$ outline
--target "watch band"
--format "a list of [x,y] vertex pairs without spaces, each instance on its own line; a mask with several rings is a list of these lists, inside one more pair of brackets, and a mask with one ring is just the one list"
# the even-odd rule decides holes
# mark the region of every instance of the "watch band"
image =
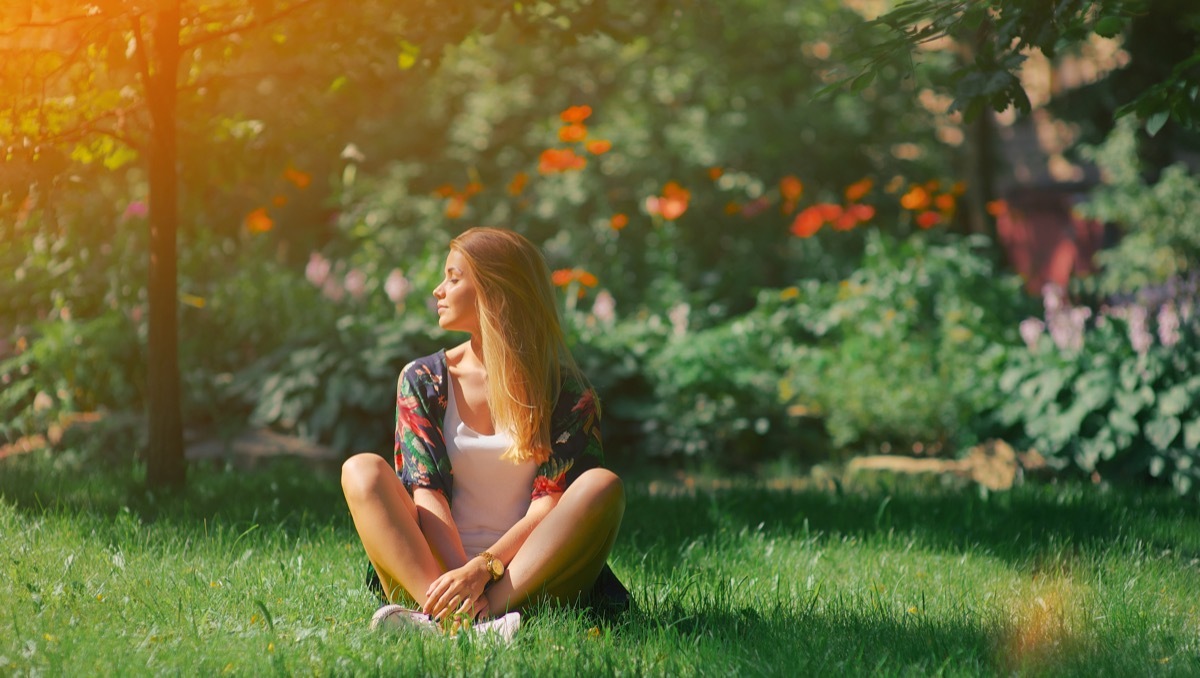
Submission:
[[[503,576],[504,566],[502,562],[494,555],[487,551],[477,554],[484,558],[486,568],[493,583],[499,580]],[[495,567],[498,563],[499,567]]]

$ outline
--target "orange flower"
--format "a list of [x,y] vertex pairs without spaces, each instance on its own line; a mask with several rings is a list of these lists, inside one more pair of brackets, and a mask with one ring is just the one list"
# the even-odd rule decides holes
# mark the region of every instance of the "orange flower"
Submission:
[[913,185],[908,192],[903,195],[900,200],[901,206],[906,209],[914,211],[920,211],[928,209],[930,202],[930,196],[928,191],[923,187],[917,185]]
[[994,217],[999,217],[1007,214],[1009,209],[1006,201],[1002,200],[995,200],[987,202],[986,206],[986,210],[988,214]]
[[734,215],[738,214],[742,210],[741,205],[734,201],[730,201],[725,204],[724,209],[724,213],[727,215]]
[[628,225],[628,216],[622,213],[619,213],[612,216],[610,220],[610,226],[614,231],[619,231]]
[[510,195],[516,196],[522,193],[528,180],[528,174],[524,172],[518,172],[510,182],[508,185],[507,190]]
[[874,184],[872,178],[865,178],[852,184],[845,189],[845,197],[848,202],[858,202],[870,192]]
[[930,180],[925,183],[924,187],[928,192],[932,193],[938,191],[940,188],[940,182],[937,180]]
[[587,130],[585,126],[581,124],[568,124],[560,128],[558,132],[559,139],[564,142],[569,143],[583,141],[587,136]]
[[800,199],[803,192],[803,184],[798,178],[792,175],[784,176],[780,181],[780,193],[786,201],[794,202]]
[[480,182],[472,181],[465,186],[463,192],[463,197],[469,197],[478,193],[482,190],[483,186]]
[[466,198],[460,195],[456,195],[451,198],[447,204],[445,211],[445,217],[452,219],[458,219],[463,215],[466,205]]
[[586,147],[587,152],[596,155],[603,154],[611,150],[612,146],[611,141],[605,140],[594,140],[587,142]]
[[780,204],[780,210],[781,214],[785,215],[789,215],[793,213],[797,206],[797,202],[793,200],[786,200]]
[[929,229],[941,222],[942,217],[939,213],[931,211],[926,211],[919,214],[916,218],[916,224],[923,229]]
[[836,219],[832,221],[831,225],[835,230],[842,231],[847,231],[852,229],[857,225],[858,221],[852,212],[848,210],[844,210]]
[[259,208],[249,213],[245,218],[245,223],[249,231],[255,233],[264,233],[272,230],[274,223],[273,219],[268,214],[266,208]]
[[964,194],[966,190],[966,184],[962,181],[958,181],[953,184],[950,189],[951,194],[955,196],[960,196]]
[[817,233],[825,221],[818,206],[810,206],[797,215],[792,224],[790,230],[796,236],[802,238],[808,238]]
[[579,106],[572,106],[563,111],[560,115],[561,120],[566,123],[581,123],[591,115],[592,111],[591,107],[587,105],[581,105]]
[[653,196],[647,199],[646,204],[647,211],[651,214],[661,215],[665,220],[672,221],[680,217],[687,210],[690,199],[690,192],[675,181],[670,181],[664,186],[662,196]]
[[272,197],[272,203],[275,207],[279,207],[281,208],[287,205],[288,199],[286,195],[278,194]]
[[283,177],[288,181],[292,183],[299,189],[305,189],[311,184],[311,176],[304,172],[300,171],[289,165],[283,173]]
[[707,174],[711,181],[715,181],[719,179],[723,174],[723,169],[720,167],[713,166],[715,167],[711,167],[707,170]]
[[954,213],[956,206],[955,196],[947,193],[937,195],[934,201],[935,207],[941,212],[948,215]]
[[585,287],[595,287],[598,283],[598,279],[594,274],[580,269],[576,269],[576,279]]
[[577,155],[574,150],[568,148],[564,149],[547,149],[542,152],[539,158],[539,173],[548,174],[581,169],[586,166],[587,161],[585,157]]
[[439,197],[446,198],[452,196],[456,193],[456,189],[451,184],[444,184],[435,189],[434,194]]
[[553,271],[551,276],[552,282],[555,286],[565,287],[573,281],[575,277],[575,273],[573,269],[560,269]]

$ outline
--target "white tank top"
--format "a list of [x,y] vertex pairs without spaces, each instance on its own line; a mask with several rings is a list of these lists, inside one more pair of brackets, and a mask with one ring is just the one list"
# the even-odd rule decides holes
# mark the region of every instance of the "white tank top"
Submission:
[[488,549],[526,513],[529,507],[537,465],[532,460],[517,464],[500,458],[511,446],[511,436],[501,432],[491,435],[480,434],[463,423],[457,409],[454,385],[451,381],[443,429],[447,452],[453,471],[453,487],[452,514],[468,558]]

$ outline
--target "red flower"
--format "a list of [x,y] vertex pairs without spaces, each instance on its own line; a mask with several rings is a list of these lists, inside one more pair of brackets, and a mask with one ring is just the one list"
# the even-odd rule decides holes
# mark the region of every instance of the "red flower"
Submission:
[[808,238],[817,233],[825,221],[820,212],[817,206],[810,206],[799,213],[793,222],[790,230],[796,236],[802,238]]
[[931,211],[926,211],[919,214],[916,218],[916,224],[923,229],[929,229],[941,222],[942,217],[939,213]]

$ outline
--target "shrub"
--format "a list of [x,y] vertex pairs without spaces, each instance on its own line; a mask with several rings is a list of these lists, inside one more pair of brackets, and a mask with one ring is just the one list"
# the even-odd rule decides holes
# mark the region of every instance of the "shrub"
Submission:
[[1045,296],[1046,320],[1028,319],[1022,330],[1029,348],[1010,351],[1000,385],[1007,403],[996,412],[1000,423],[1011,427],[1020,442],[1033,446],[1058,468],[1131,479],[1149,476],[1168,480],[1179,494],[1191,492],[1200,478],[1200,330],[1197,317],[1197,297],[1194,284],[1177,296],[1151,308],[1136,302],[1123,306],[1104,308],[1094,320],[1089,309],[1070,306],[1060,290],[1049,285]]
[[1003,345],[1017,342],[1013,326],[1026,302],[1016,279],[998,276],[987,254],[988,242],[982,238],[946,236],[941,242],[919,234],[899,242],[873,231],[868,237],[863,264],[845,280],[835,283],[808,281],[761,303],[784,315],[799,341],[778,366],[786,373],[790,398],[795,404],[823,415],[835,446],[855,448],[879,445],[910,447],[914,444],[959,447],[974,442],[979,431],[974,425],[980,414],[999,404],[995,384]]

